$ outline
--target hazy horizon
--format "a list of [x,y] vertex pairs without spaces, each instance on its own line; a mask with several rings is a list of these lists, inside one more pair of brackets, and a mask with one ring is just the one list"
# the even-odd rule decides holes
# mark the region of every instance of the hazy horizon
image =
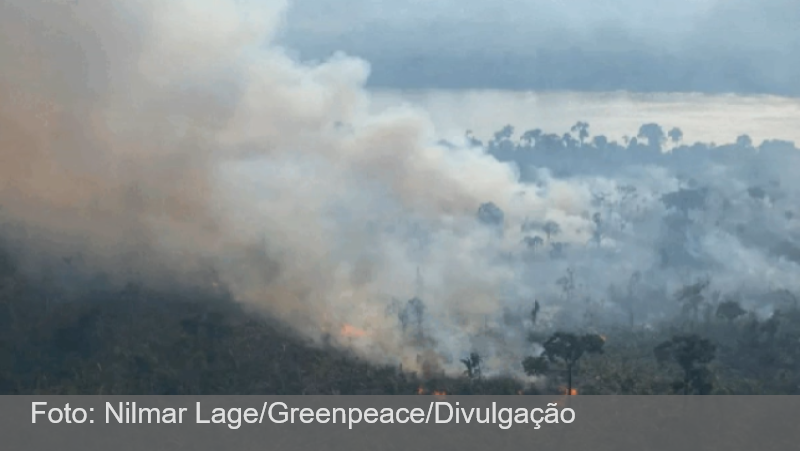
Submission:
[[782,140],[800,143],[800,98],[769,95],[719,94],[662,92],[661,93],[549,91],[483,89],[479,90],[443,89],[418,89],[412,90],[371,88],[372,108],[375,112],[405,104],[416,106],[430,116],[442,137],[462,136],[469,129],[478,137],[488,139],[505,125],[513,125],[519,133],[536,127],[550,133],[565,133],[578,121],[588,122],[593,136],[599,133],[613,140],[621,141],[624,136],[635,136],[641,124],[655,122],[666,128],[678,127],[684,132],[684,142],[697,142],[722,144],[734,142],[739,135],[748,134],[757,144],[765,140]]

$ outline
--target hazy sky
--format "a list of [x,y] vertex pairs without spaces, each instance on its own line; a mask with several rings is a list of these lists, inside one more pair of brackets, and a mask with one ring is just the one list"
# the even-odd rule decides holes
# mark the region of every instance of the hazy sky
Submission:
[[371,85],[396,88],[466,88],[583,90],[684,91],[758,93],[800,95],[800,5],[797,0],[677,0],[670,2],[651,0],[345,0],[334,2],[324,0],[293,0],[281,40],[305,58],[320,58],[339,50],[366,58],[372,65]]

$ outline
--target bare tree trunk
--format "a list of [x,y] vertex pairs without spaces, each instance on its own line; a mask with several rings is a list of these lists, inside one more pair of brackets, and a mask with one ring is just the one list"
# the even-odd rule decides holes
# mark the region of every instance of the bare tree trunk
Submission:
[[568,396],[572,395],[572,365],[569,365],[567,369],[568,371],[568,381],[567,394]]

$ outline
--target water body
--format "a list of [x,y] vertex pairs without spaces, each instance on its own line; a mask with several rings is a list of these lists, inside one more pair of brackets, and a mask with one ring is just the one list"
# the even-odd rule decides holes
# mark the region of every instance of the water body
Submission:
[[535,92],[484,90],[465,91],[451,90],[426,90],[412,91],[390,90],[374,90],[372,108],[377,111],[394,106],[409,104],[422,108],[430,115],[440,134],[446,137],[462,135],[468,129],[480,138],[489,138],[496,131],[509,124],[515,126],[518,135],[528,129],[539,128],[547,132],[564,133],[578,120],[589,122],[592,135],[601,134],[620,142],[624,136],[635,136],[641,124],[655,121],[667,130],[678,126],[684,133],[684,141],[722,144],[732,142],[741,134],[749,134],[756,144],[766,139],[782,139],[800,144],[800,99],[771,96],[716,95],[671,93],[657,94],[635,94],[623,92],[593,93],[571,92]]

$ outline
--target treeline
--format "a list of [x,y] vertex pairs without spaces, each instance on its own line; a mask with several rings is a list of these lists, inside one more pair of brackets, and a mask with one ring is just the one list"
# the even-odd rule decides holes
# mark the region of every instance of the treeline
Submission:
[[547,167],[559,176],[606,173],[635,165],[656,165],[684,172],[714,164],[751,170],[777,160],[799,163],[797,148],[793,142],[778,140],[767,140],[757,145],[747,134],[739,135],[734,142],[726,144],[684,142],[684,133],[678,128],[667,129],[656,123],[643,124],[636,133],[618,142],[603,135],[592,135],[590,124],[579,120],[569,131],[560,134],[547,132],[537,128],[524,131],[518,134],[514,126],[508,125],[498,131],[488,141],[483,142],[468,131],[465,138],[473,145],[486,148],[489,153],[501,161],[516,163],[522,171],[524,180],[530,177],[528,170],[530,166]]

